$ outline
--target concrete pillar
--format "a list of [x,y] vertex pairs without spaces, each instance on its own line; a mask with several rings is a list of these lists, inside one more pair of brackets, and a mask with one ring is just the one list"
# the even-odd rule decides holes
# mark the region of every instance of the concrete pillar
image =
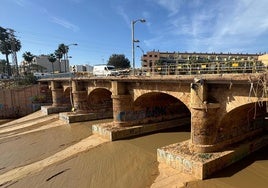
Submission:
[[63,100],[62,102],[63,96],[63,89],[60,83],[58,82],[52,81],[51,84],[52,98],[52,102],[53,102],[52,106],[57,107],[59,107],[63,105]]
[[214,142],[216,137],[217,131],[217,121],[219,116],[217,114],[217,108],[219,108],[219,103],[208,103],[207,98],[207,85],[202,81],[200,82],[191,84],[191,139],[192,149],[196,152],[202,152],[200,153],[211,152],[217,149]]
[[82,86],[78,84],[78,82],[74,80],[73,82],[72,80],[72,91],[73,107],[74,107],[76,112],[86,112],[88,110],[87,97],[87,92]]

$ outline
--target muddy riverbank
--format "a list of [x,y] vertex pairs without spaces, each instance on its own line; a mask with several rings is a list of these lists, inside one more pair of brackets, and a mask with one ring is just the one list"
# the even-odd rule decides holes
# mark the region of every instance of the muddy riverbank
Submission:
[[[57,119],[57,115],[43,116],[38,112],[30,116],[11,122],[0,127],[0,187],[77,187],[81,188],[86,187],[96,188],[103,187],[115,188],[126,187],[132,188],[153,187],[183,187],[182,181],[188,179],[179,173],[171,175],[170,172],[177,173],[169,168],[158,163],[156,157],[156,149],[160,147],[185,140],[190,138],[189,126],[129,139],[112,142],[107,142],[96,137],[92,136],[91,125],[100,121],[79,123],[68,125]],[[190,181],[185,187],[197,188],[214,187],[224,188],[229,187],[265,187],[268,183],[268,153],[266,148],[254,154],[242,161],[227,168],[216,174],[210,179],[203,181]],[[34,121],[38,122],[35,124],[31,123]]]

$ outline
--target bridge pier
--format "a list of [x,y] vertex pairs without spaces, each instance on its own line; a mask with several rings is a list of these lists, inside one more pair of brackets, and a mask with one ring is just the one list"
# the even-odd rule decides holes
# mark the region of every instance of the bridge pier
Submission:
[[114,126],[120,127],[124,127],[132,125],[131,124],[130,120],[127,117],[127,113],[132,112],[133,110],[133,101],[132,96],[128,93],[127,86],[125,82],[112,81],[112,97],[111,95],[113,102],[113,122]]
[[63,102],[62,100],[63,98],[63,89],[60,84],[60,83],[53,81],[51,83],[52,98],[52,102],[53,102],[52,106],[57,107],[62,106]]
[[83,85],[79,84],[78,83],[77,81],[73,80],[72,83],[72,91],[73,107],[75,111],[75,112],[80,113],[86,113],[88,112],[87,101],[87,92]]
[[217,126],[219,115],[217,110],[220,106],[219,103],[209,103],[208,98],[207,89],[207,85],[201,80],[200,82],[191,84],[191,145],[192,145],[191,149],[195,152],[201,153],[212,152],[216,150],[214,141],[217,135]]
[[71,85],[72,86],[71,89],[72,94],[70,97],[70,98],[72,105],[72,112],[68,112],[60,113],[59,116],[60,119],[66,121],[67,123],[71,123],[85,121],[91,120],[96,118],[92,117],[93,114],[91,114],[89,113],[87,105],[87,92],[83,83],[79,83],[75,80],[72,80]]
[[[243,118],[238,115],[233,119],[237,118],[237,120],[231,121],[221,119],[227,114],[224,114],[227,110],[225,105],[229,103],[229,96],[235,95],[229,89],[225,100],[218,103],[211,103],[209,95],[213,94],[208,92],[208,86],[201,80],[191,84],[190,94],[191,98],[190,107],[191,105],[191,139],[183,142],[174,144],[157,149],[157,157],[159,162],[163,162],[184,173],[189,174],[199,179],[205,179],[215,172],[222,169],[243,158],[253,152],[263,147],[268,144],[268,134],[262,134],[265,128],[265,120],[255,124],[254,123],[245,125]],[[209,87],[210,91],[220,93],[216,90],[221,88],[221,86],[216,89]],[[258,112],[255,105],[255,113],[256,117],[263,112]],[[221,92],[219,100],[224,99]],[[247,110],[247,118],[251,117]],[[240,92],[242,91],[241,88],[235,88]],[[223,136],[224,139],[220,140],[219,136]],[[248,97],[242,100],[248,100]],[[231,130],[233,130],[238,130],[235,132]]]
[[51,82],[52,100],[52,106],[42,106],[41,109],[42,112],[47,115],[55,113],[63,112],[71,110],[68,104],[64,104],[63,95],[64,97],[64,92],[62,86],[60,82],[52,81]]
[[132,106],[132,99],[131,95],[112,95],[113,103],[113,115],[114,119],[113,122],[115,126],[122,127],[130,126],[131,122],[128,120],[127,115],[128,112],[132,112],[133,111]]

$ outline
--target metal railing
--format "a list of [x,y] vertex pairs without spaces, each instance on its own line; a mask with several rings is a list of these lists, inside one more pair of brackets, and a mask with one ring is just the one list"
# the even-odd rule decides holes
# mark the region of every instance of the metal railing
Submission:
[[195,63],[179,63],[181,64],[175,63],[163,63],[160,65],[156,65],[153,67],[145,67],[141,68],[139,74],[148,75],[183,75],[214,74],[218,74],[251,73],[258,73],[265,72],[268,70],[268,66],[266,66],[260,61],[236,61],[230,62],[217,62]]

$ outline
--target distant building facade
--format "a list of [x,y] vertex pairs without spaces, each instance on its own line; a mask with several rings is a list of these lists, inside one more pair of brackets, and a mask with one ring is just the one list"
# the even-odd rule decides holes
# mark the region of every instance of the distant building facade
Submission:
[[[52,63],[48,60],[48,56],[46,55],[42,55],[34,57],[31,66],[31,72],[38,72],[51,73],[53,72]],[[61,60],[59,64],[59,60],[57,59],[53,64],[54,69],[54,73],[61,72],[67,72],[69,71],[68,66],[69,68],[69,61],[67,60]],[[28,67],[30,66],[27,61],[22,61],[21,64],[21,72],[29,71],[30,68]],[[66,61],[66,65],[65,64]],[[66,68],[64,67],[66,66]]]
[[264,64],[264,65],[268,66],[268,54],[262,54],[264,55],[260,55],[258,58],[258,60],[262,61]]
[[147,71],[148,72],[155,72],[157,68],[157,66],[165,64],[169,65],[170,64],[180,64],[189,63],[190,61],[201,62],[199,63],[206,62],[218,62],[237,61],[241,61],[245,60],[250,61],[258,60],[259,56],[264,55],[262,54],[252,54],[230,53],[200,53],[192,52],[194,53],[184,52],[166,52],[154,51],[150,51],[143,55],[141,59],[142,63],[142,69]]
[[[45,71],[43,72],[53,72],[52,65],[51,61],[50,63],[48,59],[49,56],[45,55],[41,55],[36,57],[33,59],[33,64],[37,64],[35,65],[41,66],[45,68]],[[68,72],[69,62],[68,60],[61,60],[59,64],[59,60],[57,59],[53,64],[54,68],[54,72]]]
[[93,66],[87,65],[88,64],[84,65],[76,65],[70,66],[70,72],[85,72],[92,73],[93,69]]

